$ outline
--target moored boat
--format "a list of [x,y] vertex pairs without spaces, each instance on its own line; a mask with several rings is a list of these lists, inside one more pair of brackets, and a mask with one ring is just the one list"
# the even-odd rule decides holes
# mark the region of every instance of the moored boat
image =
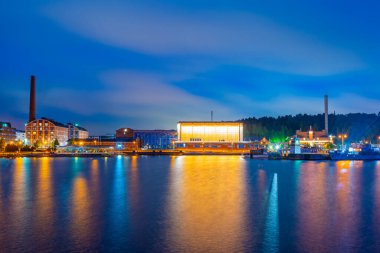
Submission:
[[361,147],[361,150],[357,152],[353,151],[343,151],[345,152],[339,151],[332,152],[331,151],[330,156],[332,160],[380,160],[380,152],[379,148],[374,147],[370,144],[366,144]]

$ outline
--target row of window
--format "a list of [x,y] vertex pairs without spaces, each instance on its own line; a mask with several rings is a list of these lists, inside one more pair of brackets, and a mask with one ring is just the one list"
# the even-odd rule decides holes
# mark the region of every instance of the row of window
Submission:
[[[190,144],[190,145],[186,143],[177,143],[176,146],[178,148],[184,148],[188,147],[191,148],[220,148],[224,147],[222,145],[214,144],[204,144],[202,147],[202,144]],[[248,148],[256,148],[254,147],[258,145],[247,144],[249,145],[243,144],[237,144],[235,147],[235,148],[241,149]],[[234,147],[233,145],[227,145],[226,148],[234,148]]]
[[[50,125],[46,122],[43,124],[46,126]],[[33,126],[36,126],[37,124],[35,121],[33,124]],[[42,124],[40,121],[38,124],[40,126],[42,126]]]
[[[38,134],[40,135],[44,135],[42,134],[47,135],[48,135],[48,132],[47,131],[43,132],[39,131]],[[38,133],[35,131],[33,131],[32,134],[35,135]],[[51,135],[53,136],[54,134],[53,130],[50,134]],[[27,132],[30,136],[31,132],[30,131]]]

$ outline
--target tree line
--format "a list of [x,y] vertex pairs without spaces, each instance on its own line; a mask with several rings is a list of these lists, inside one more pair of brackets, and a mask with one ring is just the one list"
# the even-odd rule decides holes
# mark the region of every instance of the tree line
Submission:
[[[258,118],[252,117],[239,120],[244,123],[244,135],[246,140],[258,140],[265,137],[273,142],[281,141],[285,141],[287,137],[294,136],[297,130],[308,131],[311,125],[314,131],[319,131],[324,129],[324,114],[311,115],[305,114],[299,114],[295,115],[289,115],[274,117],[264,117]],[[344,133],[348,135],[347,141],[356,142],[366,140],[376,144],[380,135],[380,112],[377,114],[357,113],[341,114],[329,114],[329,134],[337,136],[342,133]]]

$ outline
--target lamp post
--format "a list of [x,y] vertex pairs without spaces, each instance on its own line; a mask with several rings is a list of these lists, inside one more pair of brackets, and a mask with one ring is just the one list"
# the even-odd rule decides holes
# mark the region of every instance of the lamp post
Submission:
[[17,144],[18,147],[18,151],[20,154],[22,143],[20,140],[17,142],[18,146]]
[[343,150],[344,143],[344,139],[348,138],[347,137],[347,134],[340,134],[339,133],[338,138],[342,140],[342,148]]

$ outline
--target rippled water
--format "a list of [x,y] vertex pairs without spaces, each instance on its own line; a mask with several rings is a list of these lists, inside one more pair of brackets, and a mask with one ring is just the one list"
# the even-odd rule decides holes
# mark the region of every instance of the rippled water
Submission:
[[380,252],[380,166],[380,162],[316,162],[251,160],[236,156],[182,156],[176,157],[163,156],[159,157],[125,157],[92,159],[80,158],[19,158],[12,160],[0,159],[0,252],[109,252],[113,251],[144,252],[341,252]]

